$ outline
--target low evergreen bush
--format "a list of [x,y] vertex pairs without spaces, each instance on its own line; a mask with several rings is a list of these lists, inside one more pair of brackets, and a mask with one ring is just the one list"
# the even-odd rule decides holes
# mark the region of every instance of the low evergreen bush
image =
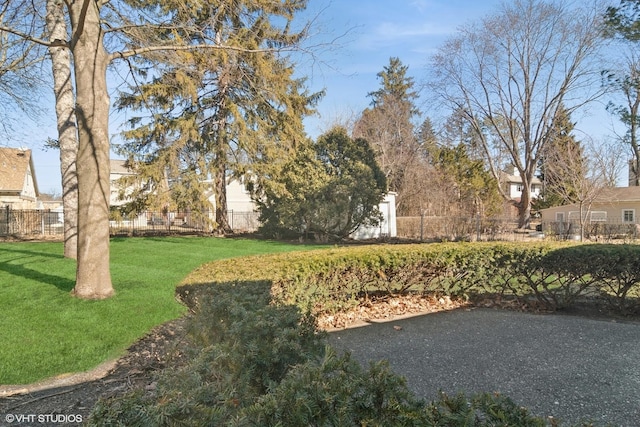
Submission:
[[491,394],[447,396],[443,394],[435,401],[429,403],[417,398],[408,390],[405,380],[392,372],[386,362],[371,363],[367,369],[361,366],[347,354],[339,355],[325,344],[324,335],[313,328],[313,318],[302,314],[296,307],[279,307],[270,303],[268,287],[264,281],[221,284],[200,294],[198,308],[189,320],[188,339],[181,344],[186,361],[157,374],[156,387],[129,392],[119,397],[99,402],[87,422],[91,426],[153,427],[158,426],[282,426],[405,426],[428,427],[444,426],[457,427],[468,426],[489,427],[562,425],[533,415],[504,396]]
[[492,394],[445,396],[429,403],[417,399],[409,392],[403,379],[397,377],[383,361],[364,369],[347,355],[338,355],[325,345],[324,335],[316,330],[314,316],[354,307],[362,298],[374,293],[423,293],[468,296],[491,294],[533,297],[551,309],[566,307],[580,301],[582,296],[602,297],[623,313],[635,309],[640,285],[640,245],[578,245],[459,243],[460,244],[363,246],[220,261],[203,266],[191,274],[177,291],[178,297],[192,308],[188,340],[183,349],[187,362],[160,373],[155,390],[131,392],[119,398],[102,402],[96,408],[88,424],[99,426],[200,426],[205,425],[252,426],[561,426],[559,422],[536,417],[504,396]]

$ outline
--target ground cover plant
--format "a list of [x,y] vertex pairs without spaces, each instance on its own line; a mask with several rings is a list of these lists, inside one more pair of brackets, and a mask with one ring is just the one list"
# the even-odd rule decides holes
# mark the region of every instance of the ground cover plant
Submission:
[[394,373],[386,362],[382,361],[363,367],[347,354],[338,354],[324,343],[324,333],[315,329],[313,316],[303,313],[296,306],[272,304],[269,280],[228,281],[200,289],[197,296],[198,306],[190,320],[188,338],[180,342],[181,356],[179,362],[159,373],[155,379],[154,387],[134,390],[120,396],[99,402],[88,420],[88,426],[190,426],[213,425],[236,426],[485,426],[561,426],[562,422],[534,415],[505,396],[497,394],[441,396],[434,402],[427,402],[414,396],[407,387],[406,381]]
[[75,261],[63,258],[62,242],[0,242],[0,304],[3,308],[0,325],[0,384],[23,384],[69,372],[77,372],[93,368],[102,362],[120,356],[128,346],[155,326],[180,316],[186,309],[174,299],[175,286],[192,270],[206,261],[247,255],[298,250],[305,246],[253,240],[192,237],[163,237],[159,238],[133,238],[113,239],[111,243],[111,268],[116,294],[113,298],[102,301],[85,301],[69,297],[75,275]]
[[[561,426],[561,421],[535,416],[506,397],[494,394],[443,396],[433,402],[420,401],[408,391],[405,381],[394,374],[383,361],[363,368],[347,355],[337,355],[330,347],[320,347],[322,333],[312,328],[314,316],[352,308],[370,296],[386,293],[435,293],[446,295],[496,294],[535,298],[550,309],[559,309],[574,303],[582,294],[619,301],[640,285],[636,272],[640,246],[583,245],[577,246],[555,245],[452,244],[337,248],[321,252],[253,257],[239,264],[221,261],[203,265],[187,277],[176,292],[194,311],[184,364],[174,369],[167,369],[158,376],[158,387],[150,391],[139,390],[99,404],[90,419],[90,425],[164,426],[176,425],[284,426],[288,425],[453,426]],[[625,308],[635,305],[625,297]],[[576,425],[590,426],[589,421]]]

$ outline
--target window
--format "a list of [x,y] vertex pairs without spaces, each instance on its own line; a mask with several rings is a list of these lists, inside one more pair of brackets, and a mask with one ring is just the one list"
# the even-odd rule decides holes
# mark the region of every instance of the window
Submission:
[[517,184],[516,187],[516,191],[518,192],[522,192],[524,190],[524,186],[521,184]]
[[590,221],[593,222],[606,222],[607,220],[607,212],[605,211],[594,211],[590,213]]
[[564,222],[564,212],[556,212],[556,221],[559,222]]
[[622,218],[624,223],[635,223],[635,209],[623,209],[622,212]]

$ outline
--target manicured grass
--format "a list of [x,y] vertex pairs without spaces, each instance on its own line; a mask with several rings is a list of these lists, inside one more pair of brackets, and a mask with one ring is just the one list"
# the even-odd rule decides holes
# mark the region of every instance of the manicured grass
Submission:
[[24,384],[60,374],[90,369],[103,362],[121,355],[128,346],[155,326],[179,316],[186,310],[174,298],[175,287],[190,271],[206,261],[256,254],[281,252],[305,249],[304,246],[252,240],[193,237],[164,237],[113,239],[111,243],[111,273],[116,295],[105,301],[84,301],[71,297],[69,293],[74,285],[75,261],[63,258],[63,243],[0,243],[0,305],[2,312],[0,319],[0,384]]

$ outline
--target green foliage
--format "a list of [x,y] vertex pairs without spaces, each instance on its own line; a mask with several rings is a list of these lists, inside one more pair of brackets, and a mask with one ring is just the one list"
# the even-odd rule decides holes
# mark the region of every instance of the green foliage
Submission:
[[640,41],[640,0],[620,0],[619,7],[611,6],[607,7],[605,18],[605,22],[607,26],[611,36],[616,35],[631,41]]
[[[395,426],[445,427],[548,426],[546,419],[535,416],[506,397],[498,394],[480,394],[469,398],[462,394],[450,397],[442,393],[436,401],[429,403],[415,397],[408,389],[405,380],[393,373],[385,361],[374,363],[364,368],[347,354],[338,355],[334,350],[324,345],[324,336],[313,328],[313,319],[290,306],[278,306],[270,303],[269,290],[270,281],[231,281],[207,287],[202,286],[195,312],[189,320],[189,338],[180,344],[184,353],[180,363],[159,373],[156,388],[151,391],[134,390],[122,396],[99,402],[88,421],[89,426],[191,426],[214,425],[237,426]],[[387,264],[399,267],[403,263],[398,251],[377,257],[356,250],[362,257],[361,262],[372,267]],[[300,268],[302,259],[311,259],[316,269],[322,262],[320,254],[307,253],[304,257],[293,254],[291,261]],[[458,255],[452,249],[445,259],[459,259],[466,253],[466,248]],[[334,251],[334,256],[344,262],[349,251]],[[414,247],[406,257],[410,259],[417,259]],[[496,253],[507,253],[507,247],[496,248]],[[259,262],[273,261],[274,257],[262,257]]]
[[[200,3],[166,2],[162,7],[173,11],[162,24],[165,28],[186,18],[189,24],[178,26],[186,43],[202,44],[205,32],[215,34],[215,45],[234,46],[230,49],[206,49],[181,50],[165,56],[149,55],[139,65],[136,83],[119,97],[118,108],[131,110],[137,113],[129,122],[131,129],[124,132],[125,143],[120,146],[120,154],[132,159],[138,173],[136,190],[130,195],[158,210],[168,205],[200,211],[213,207],[205,197],[206,193],[215,197],[216,222],[219,227],[227,229],[225,185],[229,176],[244,176],[249,171],[260,178],[269,173],[270,164],[286,157],[304,137],[302,118],[310,114],[321,93],[311,94],[306,91],[304,79],[294,78],[295,68],[291,61],[277,52],[281,49],[295,49],[306,32],[292,30],[292,20],[306,8],[306,0],[280,2],[239,0],[218,2],[215,7],[201,7]],[[148,75],[148,68],[154,69],[153,76]]]
[[314,236],[321,240],[346,237],[362,225],[376,224],[379,219],[378,205],[382,200],[387,187],[384,175],[378,166],[373,152],[366,141],[362,139],[351,139],[344,128],[335,128],[320,137],[316,143],[300,148],[290,160],[284,163],[278,172],[253,192],[257,195],[261,221],[263,225],[260,231],[271,236],[282,236],[303,235],[307,237]]
[[306,426],[311,425],[334,426],[402,426],[427,425],[426,414],[422,409],[422,404],[409,391],[404,380],[392,372],[386,362],[372,363],[367,371],[348,355],[338,356],[330,349],[319,363],[315,361],[294,367],[279,385],[272,392],[260,397],[256,403],[247,410],[249,425],[260,426]]
[[117,399],[99,404],[92,415],[91,425],[229,425],[236,419],[240,419],[239,410],[252,404],[255,399],[277,386],[293,366],[322,358],[325,350],[324,335],[315,330],[313,318],[301,315],[295,307],[269,305],[269,289],[259,282],[221,285],[204,294],[199,309],[189,323],[189,340],[181,345],[189,363],[162,373],[158,379],[157,392],[152,396],[145,396],[135,391]]
[[439,399],[430,406],[429,410],[431,418],[429,425],[438,426],[509,427],[513,426],[524,427],[543,427],[549,425],[543,418],[532,415],[527,409],[517,405],[508,397],[498,394],[485,393],[476,395],[469,399],[462,394],[451,396],[442,393]]
[[528,300],[534,298],[549,309],[555,310],[571,306],[584,296],[603,297],[615,308],[627,312],[640,308],[637,297],[640,290],[637,261],[640,257],[640,245],[572,245],[481,243],[452,244],[363,246],[254,258],[242,263],[218,262],[203,266],[187,278],[178,292],[185,301],[189,300],[188,293],[201,284],[250,279],[265,281],[271,284],[272,298],[278,303],[295,305],[316,315],[330,314],[356,307],[364,297],[384,293],[397,294],[408,293],[446,295],[470,298],[485,294],[496,294]]
[[637,307],[640,294],[640,248],[636,245],[582,245],[562,249],[555,251],[546,258],[547,268],[563,278],[567,283],[562,287],[566,288],[568,284],[573,285],[569,288],[575,292],[582,290],[598,294],[623,315]]
[[418,111],[414,105],[414,101],[419,97],[414,90],[414,81],[412,77],[407,76],[408,66],[402,64],[401,60],[397,57],[390,57],[388,65],[383,67],[383,71],[379,72],[377,76],[381,81],[381,88],[376,91],[368,93],[368,96],[372,98],[372,103],[374,107],[382,107],[385,103],[393,101],[398,101],[405,105],[407,114],[406,121],[412,116],[418,114]]
[[231,285],[227,288],[219,288],[209,293],[200,305],[199,313],[191,324],[190,332],[197,345],[204,348],[220,346],[230,354],[235,354],[233,364],[242,368],[232,372],[239,377],[233,381],[245,382],[260,395],[279,382],[290,367],[321,355],[325,345],[321,341],[323,335],[316,332],[314,318],[308,315],[302,317],[295,306],[270,305],[269,287],[252,282]]
[[576,125],[571,121],[570,114],[565,107],[561,106],[558,110],[539,162],[539,177],[544,183],[543,192],[540,199],[533,201],[533,209],[544,209],[549,207],[578,202],[584,197],[580,192],[578,181],[587,179],[586,174],[586,161],[583,148],[572,133]]
[[433,163],[446,179],[450,180],[454,194],[452,200],[456,201],[458,209],[463,215],[472,217],[479,213],[485,216],[492,216],[499,212],[502,207],[502,199],[497,189],[498,187],[495,177],[486,168],[483,160],[470,158],[465,144],[459,144],[454,147],[432,147],[431,154]]

